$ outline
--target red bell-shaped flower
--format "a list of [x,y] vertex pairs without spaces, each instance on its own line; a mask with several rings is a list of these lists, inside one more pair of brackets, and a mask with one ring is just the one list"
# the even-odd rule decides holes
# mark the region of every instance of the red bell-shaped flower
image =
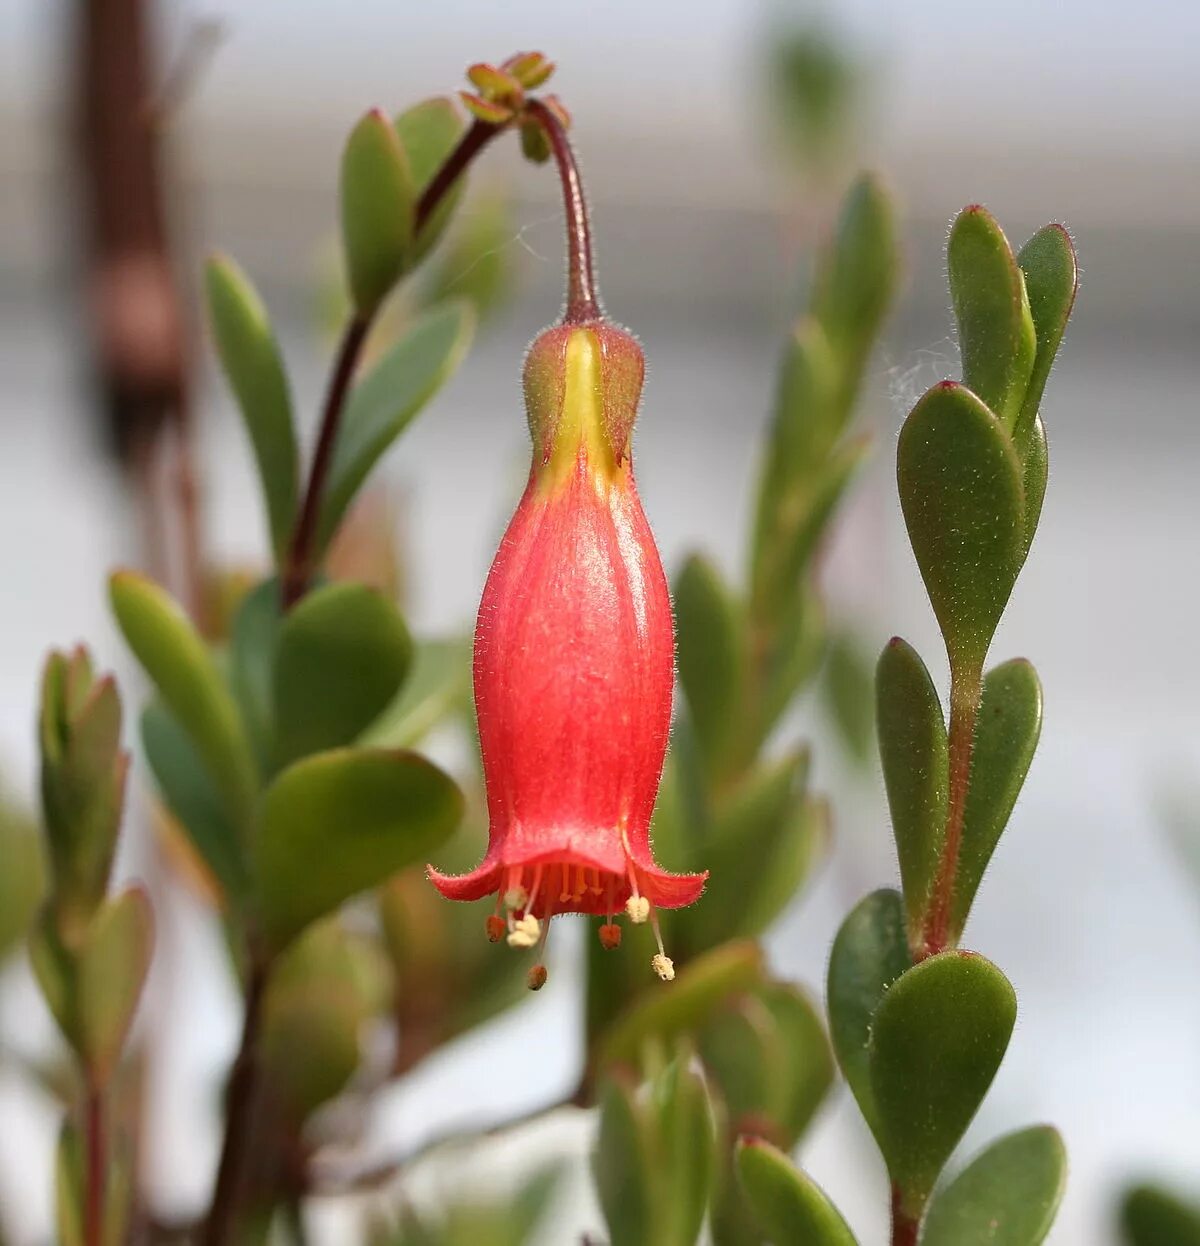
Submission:
[[[488,933],[518,947],[536,944],[551,916],[569,911],[606,916],[600,939],[610,947],[620,939],[613,917],[624,909],[634,921],[654,920],[654,908],[676,908],[698,899],[706,875],[674,875],[656,865],[648,832],[668,739],[673,686],[674,644],[671,604],[660,560],[635,487],[629,445],[643,380],[644,360],[635,338],[601,319],[553,327],[537,338],[526,359],[524,385],[534,453],[528,485],[501,544],[484,589],[475,637],[474,686],[490,822],[489,847],[480,867],[455,878],[430,870],[432,882],[450,899],[474,900],[496,892],[499,904]],[[674,972],[661,947],[653,967],[665,978]]]

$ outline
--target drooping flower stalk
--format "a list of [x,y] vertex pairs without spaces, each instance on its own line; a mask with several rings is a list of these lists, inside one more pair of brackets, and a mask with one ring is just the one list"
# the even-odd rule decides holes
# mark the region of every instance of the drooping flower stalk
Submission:
[[528,984],[535,990],[545,982],[544,947],[551,918],[574,911],[604,918],[599,934],[605,948],[620,943],[619,914],[653,925],[659,947],[651,966],[665,980],[674,969],[662,946],[655,910],[689,905],[699,897],[706,875],[672,875],[654,862],[649,835],[670,726],[674,671],[674,632],[667,580],[634,483],[630,443],[645,371],[638,341],[603,317],[595,287],[588,213],[577,166],[560,117],[542,102],[528,101],[525,111],[543,127],[563,185],[568,241],[568,293],[562,322],[538,336],[525,359],[524,388],[533,452],[529,481],[488,576],[481,603],[475,637],[474,684],[489,814],[489,844],[483,863],[469,874],[450,878],[431,868],[430,879],[448,899],[473,900],[495,893],[498,908],[486,925],[491,939],[538,950]]

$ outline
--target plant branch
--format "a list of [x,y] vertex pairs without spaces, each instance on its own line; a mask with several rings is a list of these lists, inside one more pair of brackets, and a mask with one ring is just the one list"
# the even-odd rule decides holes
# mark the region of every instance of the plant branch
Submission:
[[89,1080],[84,1111],[84,1119],[86,1158],[85,1162],[86,1182],[84,1225],[84,1246],[103,1246],[105,1235],[105,1199],[108,1168],[106,1126],[102,1091]]
[[239,1049],[232,1068],[227,1094],[225,1131],[211,1206],[203,1231],[202,1246],[223,1246],[236,1239],[235,1232],[247,1157],[249,1153],[259,1079],[258,1043],[268,971],[265,964],[256,961],[251,964],[246,985],[243,1026]]
[[563,124],[553,111],[540,100],[530,99],[525,107],[528,114],[535,118],[545,133],[557,165],[563,193],[568,245],[568,291],[563,324],[577,324],[600,318],[602,314],[596,287],[589,215],[578,163]]
[[982,693],[981,671],[973,670],[966,673],[952,672],[950,700],[949,751],[949,785],[947,819],[940,863],[922,933],[922,946],[918,951],[918,960],[943,952],[949,940],[949,927],[962,838],[976,726]]

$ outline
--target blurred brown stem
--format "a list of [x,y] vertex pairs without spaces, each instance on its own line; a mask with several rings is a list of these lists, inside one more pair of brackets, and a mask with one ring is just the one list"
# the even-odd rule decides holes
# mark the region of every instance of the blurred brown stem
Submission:
[[105,1199],[108,1171],[106,1128],[103,1095],[100,1089],[89,1082],[84,1109],[85,1120],[84,1124],[86,1157],[85,1164],[86,1182],[84,1222],[84,1246],[104,1246]]
[[918,1240],[919,1220],[911,1217],[903,1210],[901,1190],[893,1184],[892,1195],[891,1246],[917,1246]]
[[246,1165],[253,1131],[259,1072],[258,1043],[268,970],[262,961],[253,961],[246,982],[242,1035],[227,1089],[225,1130],[212,1201],[201,1239],[203,1246],[222,1246],[236,1239],[236,1229]]

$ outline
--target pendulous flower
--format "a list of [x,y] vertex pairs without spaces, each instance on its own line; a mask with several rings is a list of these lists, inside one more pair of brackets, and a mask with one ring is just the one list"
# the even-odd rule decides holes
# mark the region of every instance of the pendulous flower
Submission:
[[[490,938],[505,933],[509,946],[542,948],[552,916],[570,911],[604,917],[599,936],[605,948],[619,944],[618,913],[659,929],[654,910],[688,905],[700,896],[706,875],[675,875],[655,864],[650,845],[650,824],[668,739],[673,688],[674,632],[667,582],[633,479],[630,440],[643,382],[644,358],[634,337],[595,315],[548,329],[534,342],[525,361],[524,388],[534,455],[527,487],[501,544],[484,589],[475,637],[474,687],[490,824],[488,850],[479,868],[454,878],[429,869],[433,884],[450,899],[475,900],[495,892],[498,912],[487,923]],[[652,967],[666,981],[675,973],[659,939]]]

